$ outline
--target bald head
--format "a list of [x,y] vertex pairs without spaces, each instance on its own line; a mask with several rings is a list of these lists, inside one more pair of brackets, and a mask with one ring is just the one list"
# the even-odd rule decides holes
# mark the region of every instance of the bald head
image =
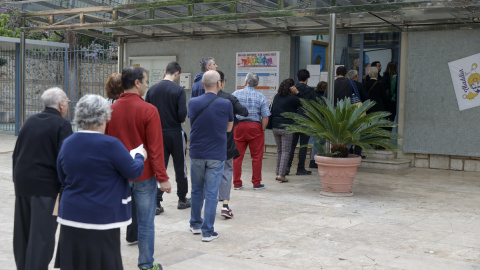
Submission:
[[210,71],[205,72],[202,79],[202,83],[205,88],[206,93],[207,92],[211,92],[218,93],[219,89],[220,81],[220,76],[218,72],[214,70],[210,70]]

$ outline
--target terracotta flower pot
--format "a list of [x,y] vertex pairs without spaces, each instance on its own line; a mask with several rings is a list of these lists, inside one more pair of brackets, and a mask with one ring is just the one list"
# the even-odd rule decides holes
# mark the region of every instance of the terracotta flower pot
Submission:
[[314,157],[315,161],[318,166],[318,169],[322,190],[321,194],[328,196],[352,196],[353,194],[351,191],[357,168],[360,164],[362,160],[360,156],[350,154],[348,158],[335,158],[316,155]]

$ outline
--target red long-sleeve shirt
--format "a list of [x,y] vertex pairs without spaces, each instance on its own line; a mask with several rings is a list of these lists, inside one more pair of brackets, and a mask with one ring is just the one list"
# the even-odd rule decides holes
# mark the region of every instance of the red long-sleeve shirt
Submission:
[[144,166],[144,171],[140,178],[132,180],[135,181],[142,181],[156,176],[156,180],[160,182],[166,182],[169,178],[166,171],[164,159],[163,140],[162,130],[160,118],[156,107],[144,101],[138,94],[128,93],[123,93],[117,101],[111,105],[112,110],[111,119],[107,124],[105,134],[118,138],[129,151],[143,144],[147,152],[148,157],[145,161]]

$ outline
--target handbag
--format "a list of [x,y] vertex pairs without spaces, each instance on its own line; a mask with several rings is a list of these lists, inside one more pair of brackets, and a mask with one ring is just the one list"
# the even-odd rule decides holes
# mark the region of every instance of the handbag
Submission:
[[272,113],[273,103],[276,96],[276,94],[273,99],[272,100],[272,101],[269,106],[270,114],[270,115],[268,119],[268,123],[266,127],[266,129],[271,129],[269,130],[273,129],[273,124]]
[[[349,80],[352,87],[351,98],[351,104],[356,106],[359,107],[363,104],[360,98],[360,96],[352,80],[350,78]],[[360,116],[362,117],[366,115],[366,113],[364,113]]]
[[[351,104],[353,104],[359,106],[363,103],[362,102],[354,84],[352,80],[350,78],[349,81],[352,87],[351,96]],[[361,104],[358,104],[359,103]]]

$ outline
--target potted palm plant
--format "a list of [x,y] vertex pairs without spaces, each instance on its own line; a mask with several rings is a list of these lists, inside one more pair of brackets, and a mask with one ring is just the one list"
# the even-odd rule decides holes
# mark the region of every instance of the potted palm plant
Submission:
[[[301,100],[302,107],[305,111],[305,115],[294,113],[284,113],[283,116],[294,120],[294,124],[284,125],[289,132],[300,132],[313,137],[317,141],[311,146],[319,153],[325,153],[321,156],[317,154],[314,158],[317,165],[322,187],[322,194],[329,196],[353,196],[351,191],[357,168],[360,164],[362,159],[360,156],[349,154],[348,146],[356,145],[363,148],[367,154],[372,151],[374,146],[380,146],[395,153],[397,146],[391,141],[397,136],[384,128],[394,127],[394,123],[385,118],[391,113],[385,112],[366,113],[376,102],[368,100],[359,106],[351,104],[350,98],[338,101],[336,107],[326,98],[315,100]],[[325,151],[324,142],[328,142],[331,151]]]

